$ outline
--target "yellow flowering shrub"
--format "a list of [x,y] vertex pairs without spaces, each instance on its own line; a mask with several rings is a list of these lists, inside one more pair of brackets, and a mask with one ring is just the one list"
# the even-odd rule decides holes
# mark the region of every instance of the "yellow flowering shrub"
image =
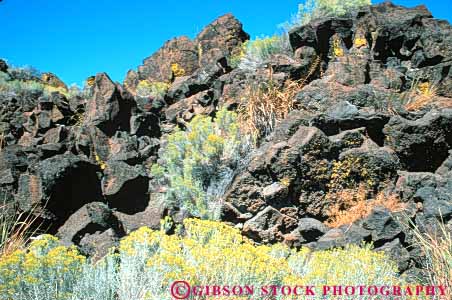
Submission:
[[288,260],[291,267],[294,272],[291,280],[296,280],[291,284],[306,284],[318,286],[329,285],[340,285],[344,286],[351,285],[399,285],[404,282],[397,276],[397,268],[395,263],[388,261],[383,252],[378,252],[372,251],[370,246],[366,245],[359,247],[355,245],[350,245],[342,249],[337,249],[312,252],[309,260],[306,260],[306,255],[302,251],[291,256]]
[[333,39],[332,46],[332,52],[334,57],[340,57],[344,56],[344,50],[342,47],[341,43],[340,38],[336,37]]
[[[193,285],[251,285],[257,287],[265,285],[359,285],[396,285],[404,283],[397,275],[396,264],[388,260],[383,252],[373,252],[370,246],[349,246],[344,249],[313,252],[307,248],[303,248],[298,251],[281,244],[271,245],[256,245],[251,241],[241,236],[240,231],[217,221],[185,219],[185,235],[166,235],[161,231],[154,231],[144,226],[121,241],[120,249],[121,261],[127,261],[131,265],[142,265],[135,269],[139,276],[127,272],[123,277],[136,278],[140,283],[119,293],[128,297],[138,297],[145,294],[150,299],[164,299],[168,294],[168,285],[177,280],[184,280]],[[129,292],[139,290],[141,285],[149,286],[147,290],[142,290],[140,294]],[[250,299],[261,299],[260,295],[253,295]],[[273,299],[289,299],[281,297]],[[136,260],[130,263],[128,259]]]
[[172,63],[171,66],[171,70],[174,77],[180,77],[185,75],[185,70],[177,63]]
[[355,36],[354,42],[354,46],[357,48],[359,48],[367,46],[367,41],[365,37],[363,36],[357,36],[356,38]]
[[87,78],[86,81],[86,85],[90,87],[94,86],[95,80],[95,76],[91,76]]
[[100,156],[96,153],[95,153],[94,157],[96,162],[101,170],[104,170],[107,166],[106,162],[102,160]]
[[426,96],[431,96],[435,93],[433,93],[434,89],[433,89],[431,84],[427,80],[427,82],[418,83],[417,87],[419,95],[420,94]]
[[161,184],[168,186],[164,199],[167,204],[176,206],[186,210],[195,216],[203,218],[218,218],[220,205],[219,200],[247,153],[248,145],[246,136],[241,137],[236,113],[223,109],[217,112],[215,120],[207,116],[197,115],[188,125],[186,131],[178,130],[169,135],[167,145],[161,157],[163,163],[159,165],[153,165],[151,171],[154,177],[158,179]]
[[[144,227],[133,232],[121,241],[118,249],[95,264],[88,262],[72,247],[61,246],[56,238],[47,236],[33,242],[26,251],[17,251],[0,259],[0,300],[44,299],[49,300],[131,300],[154,300],[169,299],[171,296],[169,288],[174,281],[181,280],[187,281],[191,286],[200,285],[247,285],[257,287],[275,285],[307,285],[311,286],[334,285],[400,285],[404,284],[397,274],[395,263],[388,260],[383,252],[373,252],[369,246],[349,246],[344,249],[311,252],[307,247],[297,251],[282,244],[268,245],[257,245],[242,236],[239,230],[217,221],[186,219],[184,223],[185,233],[170,235]],[[245,299],[265,299],[259,292]],[[271,299],[291,299],[281,296],[276,296]]]
[[73,284],[76,280],[82,267],[85,263],[85,257],[80,255],[75,247],[67,247],[59,245],[58,240],[54,237],[45,235],[40,238],[32,242],[27,250],[18,250],[8,255],[1,257],[0,262],[0,295],[1,299],[59,299],[68,299]]

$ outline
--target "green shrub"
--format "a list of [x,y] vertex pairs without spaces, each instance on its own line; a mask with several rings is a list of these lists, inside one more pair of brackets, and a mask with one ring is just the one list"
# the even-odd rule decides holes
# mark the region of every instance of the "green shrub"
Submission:
[[235,173],[247,155],[250,144],[245,136],[241,136],[236,113],[221,109],[214,120],[207,116],[196,116],[189,124],[186,131],[177,130],[168,137],[167,145],[164,149],[161,157],[162,163],[158,165],[153,165],[151,172],[161,183],[168,186],[164,199],[166,203],[186,210],[196,217],[217,219],[220,207],[220,198],[231,181]]
[[11,93],[13,93],[17,95],[21,95],[21,94],[26,92],[42,94],[44,91],[45,87],[42,83],[35,81],[8,80],[4,77],[5,78],[0,78],[0,92]]
[[137,96],[142,97],[150,97],[158,100],[163,99],[170,86],[170,85],[164,82],[151,82],[147,80],[143,80],[139,82],[137,86],[136,91]]
[[25,80],[11,79],[11,77],[4,73],[0,77],[0,92],[7,93],[12,93],[19,96],[28,93],[38,94],[38,96],[44,95],[48,96],[54,92],[58,92],[63,95],[67,97],[74,94],[72,92],[70,93],[63,88],[59,87],[55,87],[41,82],[36,80]]
[[[111,253],[94,265],[78,254],[74,248],[59,246],[55,238],[47,236],[33,243],[28,251],[19,251],[0,259],[0,299],[17,300],[158,300],[171,299],[170,286],[175,280],[184,280],[193,285],[251,285],[255,287],[255,293],[245,299],[294,299],[279,295],[275,297],[262,296],[260,287],[272,285],[292,285],[315,286],[316,296],[310,296],[309,299],[334,299],[338,297],[322,296],[321,285],[355,286],[362,285],[392,286],[406,284],[397,274],[396,264],[388,259],[383,252],[373,252],[370,247],[349,246],[344,249],[313,252],[306,248],[298,250],[288,248],[281,244],[269,245],[256,245],[242,236],[239,230],[220,222],[185,219],[185,235],[167,235],[162,231],[155,231],[144,227],[132,233],[121,241],[117,254]],[[346,299],[375,299],[370,296],[361,296],[357,295]]]
[[237,66],[242,69],[250,70],[254,70],[261,65],[270,59],[272,55],[279,54],[289,54],[291,50],[286,33],[281,35],[275,35],[271,37],[257,38],[255,40],[247,41],[241,45],[241,51],[230,58],[230,62],[233,67]]
[[35,68],[30,66],[26,66],[22,67],[16,67],[10,68],[8,69],[8,73],[10,73],[13,79],[19,80],[23,81],[38,80],[41,78],[41,72]]
[[41,81],[41,73],[33,67],[16,67],[8,69],[8,73],[0,72],[0,92],[5,93],[11,93],[19,96],[30,93],[40,96],[43,95],[48,96],[54,92],[58,92],[66,97],[70,97],[76,95],[76,89],[72,87],[70,92],[63,87],[56,87],[45,83]]
[[343,16],[348,12],[361,7],[366,6],[371,4],[371,0],[307,0],[303,3],[299,4],[298,11],[297,15],[287,27],[291,27],[300,25],[304,25],[310,22],[311,20],[322,17],[326,17]]

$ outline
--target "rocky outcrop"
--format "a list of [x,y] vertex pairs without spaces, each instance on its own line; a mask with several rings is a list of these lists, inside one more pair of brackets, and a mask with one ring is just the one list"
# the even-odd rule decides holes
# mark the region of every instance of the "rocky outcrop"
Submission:
[[384,129],[386,136],[385,144],[394,149],[403,162],[405,168],[410,171],[420,172],[425,171],[434,172],[446,159],[452,146],[452,133],[450,129],[452,125],[452,109],[446,109],[439,111],[430,111],[421,118],[416,120],[410,120],[400,117],[393,117]]
[[134,92],[139,80],[146,80],[160,82],[169,82],[174,81],[177,77],[188,76],[192,75],[195,71],[206,66],[214,65],[219,61],[224,60],[243,42],[249,38],[249,35],[243,31],[242,25],[235,17],[229,14],[220,17],[203,29],[193,41],[184,36],[167,41],[157,52],[143,61],[143,65],[139,67],[137,72],[133,71],[129,71],[125,80],[125,86]]
[[[237,176],[225,195],[227,202],[222,219],[237,224],[245,235],[257,240],[282,241],[292,246],[304,245],[316,249],[324,249],[343,246],[349,243],[373,242],[376,248],[398,258],[399,270],[414,274],[421,266],[412,233],[401,225],[407,223],[407,216],[426,232],[438,230],[436,222],[441,219],[447,223],[451,220],[451,203],[449,187],[451,138],[449,132],[450,109],[443,107],[452,105],[449,92],[452,43],[450,39],[451,27],[448,23],[434,19],[424,6],[408,9],[384,2],[340,18],[328,18],[313,20],[310,24],[293,29],[289,33],[295,59],[306,57],[310,53],[316,53],[321,59],[322,77],[313,81],[300,91],[295,100],[300,110],[289,115],[254,153],[247,168]],[[347,225],[329,229],[323,222],[328,219],[328,210],[339,202],[336,191],[359,188],[364,186],[369,193],[369,202],[381,189],[397,196],[404,205],[404,213],[395,213],[382,206],[377,206],[364,218]],[[436,93],[426,95],[431,98],[417,109],[408,109],[406,104],[415,101],[413,93],[419,83],[426,87],[434,86]],[[283,218],[289,218],[298,225],[295,229],[280,225]],[[439,105],[441,97],[446,97],[446,105]]]
[[41,79],[44,83],[49,85],[53,87],[60,88],[63,90],[67,91],[68,89],[65,83],[54,74],[49,72],[45,73],[43,73]]
[[117,245],[119,238],[126,235],[122,225],[114,215],[111,209],[105,204],[101,202],[92,202],[85,205],[69,217],[67,221],[59,228],[56,235],[65,246],[75,245],[79,245],[83,253],[92,257],[96,260],[106,255],[111,248]]
[[[396,257],[401,271],[413,274],[419,271],[421,258],[413,236],[400,220],[407,217],[424,231],[435,231],[440,218],[452,229],[452,137],[450,129],[452,125],[452,28],[447,22],[434,19],[424,6],[407,9],[387,2],[351,12],[343,17],[321,18],[291,30],[288,35],[293,52],[275,55],[253,72],[231,66],[230,58],[250,36],[243,31],[241,23],[231,15],[224,15],[206,27],[193,39],[179,37],[167,42],[135,71],[129,71],[123,84],[115,83],[103,72],[89,78],[83,93],[77,96],[26,90],[20,93],[0,93],[0,131],[2,135],[0,158],[0,195],[11,205],[18,204],[22,211],[37,213],[66,244],[74,244],[96,259],[101,256],[125,234],[145,225],[158,230],[162,218],[170,214],[177,224],[186,217],[186,212],[164,206],[160,198],[165,189],[153,182],[148,168],[159,159],[159,150],[167,141],[167,135],[177,128],[183,129],[193,117],[200,114],[213,116],[221,105],[233,110],[248,101],[241,96],[247,85],[267,82],[270,78],[275,86],[282,87],[287,79],[303,81],[303,87],[293,98],[294,110],[278,123],[270,135],[260,140],[247,165],[242,166],[224,195],[223,220],[235,225],[246,236],[260,243],[284,242],[293,247],[307,246],[313,249],[324,249],[372,241],[377,249]],[[333,227],[329,222],[331,209],[341,203],[338,192],[355,190],[364,188],[369,204],[379,195],[395,195],[406,210],[401,213],[378,204],[364,216],[348,224]],[[162,84],[159,97],[136,95],[136,88],[142,80]],[[66,88],[54,74],[33,80],[58,88]],[[4,61],[0,61],[0,73],[17,80]]]

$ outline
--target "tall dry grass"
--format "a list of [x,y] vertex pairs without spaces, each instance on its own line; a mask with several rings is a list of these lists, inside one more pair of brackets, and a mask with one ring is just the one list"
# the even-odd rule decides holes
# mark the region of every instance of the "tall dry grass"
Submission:
[[442,219],[438,223],[438,232],[422,232],[418,226],[414,225],[412,221],[409,222],[417,243],[422,250],[425,257],[424,266],[426,269],[427,282],[432,285],[442,285],[446,287],[446,297],[443,299],[452,299],[452,236],[451,229],[447,228]]
[[438,94],[438,86],[429,82],[420,82],[417,80],[415,80],[412,85],[412,86],[405,96],[406,100],[405,101],[404,108],[408,111],[418,111],[428,106],[445,107],[450,107],[451,103],[449,98],[439,97]]
[[239,122],[244,133],[253,136],[256,141],[260,138],[264,137],[271,133],[280,121],[285,118],[292,110],[296,108],[295,101],[296,96],[307,83],[320,66],[321,58],[317,57],[304,77],[296,81],[292,80],[286,81],[282,88],[274,82],[271,68],[270,70],[269,81],[258,84],[249,82],[240,98],[245,99],[238,108],[239,115]]
[[39,214],[33,213],[37,211],[33,208],[32,212],[19,212],[4,200],[0,207],[0,257],[11,253],[26,246],[30,240],[32,236],[38,232],[40,226],[37,223],[39,218]]

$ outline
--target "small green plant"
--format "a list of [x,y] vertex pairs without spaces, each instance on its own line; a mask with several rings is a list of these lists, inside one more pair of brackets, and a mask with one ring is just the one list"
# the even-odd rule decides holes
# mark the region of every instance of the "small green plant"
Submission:
[[342,16],[351,11],[358,8],[370,5],[372,0],[307,0],[299,4],[298,11],[295,17],[294,16],[292,21],[284,26],[288,29],[292,27],[301,25],[305,25],[314,19],[324,17],[329,17]]
[[173,227],[174,225],[174,223],[171,217],[169,216],[165,216],[164,218],[160,220],[160,230],[166,233],[169,233]]
[[[16,67],[8,69],[8,73],[0,72],[0,92],[5,93],[10,93],[21,96],[21,95],[29,93],[36,94],[39,96],[43,95],[46,96],[50,96],[52,93],[57,92],[69,98],[70,94],[65,86],[57,86],[45,83],[41,79],[42,76],[40,72],[34,68],[30,67],[24,67],[18,68]],[[61,84],[65,84],[61,82]]]
[[244,42],[241,46],[241,50],[236,52],[235,56],[231,57],[230,62],[233,67],[237,66],[242,69],[249,70],[254,70],[261,65],[270,59],[272,55],[279,54],[288,54],[292,52],[286,33],[281,35],[275,35],[271,37],[257,38],[254,40]]
[[8,73],[11,74],[12,78],[23,81],[30,81],[34,80],[35,81],[40,79],[42,75],[40,71],[33,67],[29,66],[25,66],[23,67],[13,67],[8,69]]
[[168,83],[162,82],[151,82],[147,80],[143,80],[138,83],[136,90],[136,95],[140,97],[146,97],[146,98],[150,97],[154,99],[160,100],[164,97],[170,86]]
[[221,205],[220,199],[228,185],[232,180],[237,170],[249,152],[250,144],[246,136],[241,136],[236,113],[223,109],[218,111],[215,120],[207,116],[196,116],[188,125],[186,131],[177,130],[168,137],[168,141],[162,156],[162,164],[152,165],[151,172],[160,182],[168,187],[164,199],[169,204],[186,210],[196,217],[218,219]]
[[2,75],[0,78],[0,92],[7,93],[12,93],[17,95],[21,95],[25,93],[30,93],[49,96],[52,92],[58,92],[63,95],[67,97],[69,95],[67,90],[63,88],[56,87],[42,83],[42,82],[34,80],[28,80],[24,81],[15,79],[13,80],[8,76]]

